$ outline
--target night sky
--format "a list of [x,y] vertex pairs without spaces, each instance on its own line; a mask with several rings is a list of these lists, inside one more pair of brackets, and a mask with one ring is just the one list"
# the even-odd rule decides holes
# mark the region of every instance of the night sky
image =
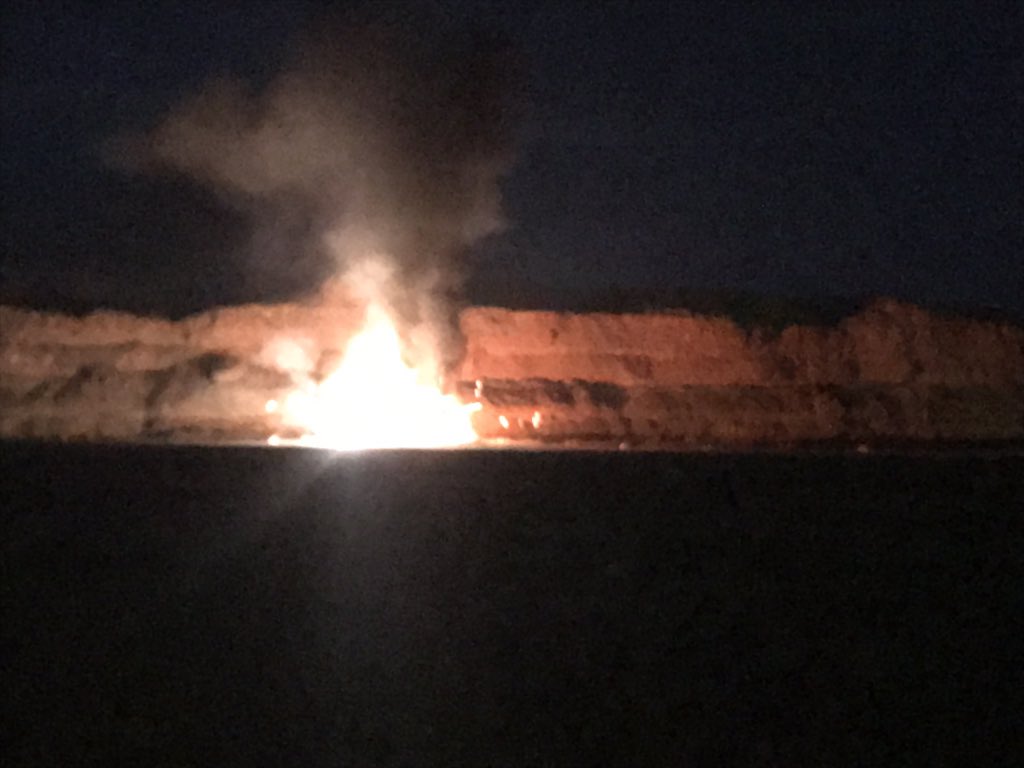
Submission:
[[[617,292],[734,291],[815,299],[883,294],[925,303],[1024,312],[1024,53],[1020,3],[783,4],[589,3],[484,4],[430,3],[432,23],[497,29],[511,41],[521,67],[516,109],[516,161],[503,186],[509,228],[474,247],[465,295],[472,302],[561,307],[598,303]],[[86,3],[23,2],[5,4],[2,22],[2,232],[0,301],[75,309],[103,306],[177,314],[221,303],[282,298],[303,286],[284,277],[273,296],[245,279],[246,263],[236,247],[248,223],[186,180],[129,177],[103,164],[100,146],[119,132],[145,129],[211,76],[231,73],[260,86],[274,74],[292,37],[321,11],[318,3]],[[387,13],[400,25],[404,15],[392,5]]]

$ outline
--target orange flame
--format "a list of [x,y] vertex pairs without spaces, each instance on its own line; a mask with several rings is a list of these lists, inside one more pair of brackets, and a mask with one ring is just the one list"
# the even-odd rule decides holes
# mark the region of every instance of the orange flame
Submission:
[[267,404],[267,412],[280,412],[283,423],[298,427],[307,434],[298,443],[337,450],[456,447],[476,442],[478,438],[471,421],[471,413],[481,408],[479,403],[464,404],[455,397],[441,393],[436,362],[429,361],[416,370],[403,360],[401,339],[387,312],[378,304],[370,304],[363,328],[351,339],[337,369],[320,382],[294,391],[281,403]]

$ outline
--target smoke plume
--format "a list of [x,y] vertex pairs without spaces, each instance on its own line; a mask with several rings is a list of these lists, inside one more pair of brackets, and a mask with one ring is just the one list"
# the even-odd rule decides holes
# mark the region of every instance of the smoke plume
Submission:
[[272,274],[282,265],[261,268],[267,259],[286,259],[322,278],[341,273],[365,276],[361,283],[388,303],[407,331],[427,327],[451,356],[450,300],[460,285],[460,260],[470,244],[503,228],[499,181],[511,162],[509,51],[496,37],[478,32],[442,33],[420,25],[347,24],[334,20],[322,20],[298,39],[282,70],[261,89],[234,78],[216,78],[174,108],[148,133],[119,138],[108,153],[121,168],[137,173],[182,174],[216,193],[228,206],[251,217],[253,228],[249,247],[253,275]]

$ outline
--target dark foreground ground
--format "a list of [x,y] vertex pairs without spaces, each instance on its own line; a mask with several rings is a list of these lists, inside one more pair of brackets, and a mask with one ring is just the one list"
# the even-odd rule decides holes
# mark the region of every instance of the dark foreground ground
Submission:
[[4,751],[7,765],[347,765],[432,764],[1009,765],[1021,755],[1024,622],[1024,462],[1020,458],[721,455],[507,452],[381,453],[343,457],[303,450],[71,446],[0,443]]

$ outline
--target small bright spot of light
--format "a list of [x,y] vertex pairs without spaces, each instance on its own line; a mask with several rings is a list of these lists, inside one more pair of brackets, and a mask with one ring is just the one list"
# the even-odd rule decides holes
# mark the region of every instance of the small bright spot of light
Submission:
[[532,417],[531,422],[534,428],[534,429],[538,429],[542,423],[542,419],[541,415],[539,411],[535,411]]
[[269,399],[265,404],[265,412],[269,414],[273,414],[277,412],[279,407],[278,401],[274,399]]
[[506,416],[502,414],[503,415],[499,415],[499,422],[503,429],[509,429],[509,421]]
[[280,445],[282,439],[278,435],[274,434],[269,437],[267,441],[268,445],[276,447]]

